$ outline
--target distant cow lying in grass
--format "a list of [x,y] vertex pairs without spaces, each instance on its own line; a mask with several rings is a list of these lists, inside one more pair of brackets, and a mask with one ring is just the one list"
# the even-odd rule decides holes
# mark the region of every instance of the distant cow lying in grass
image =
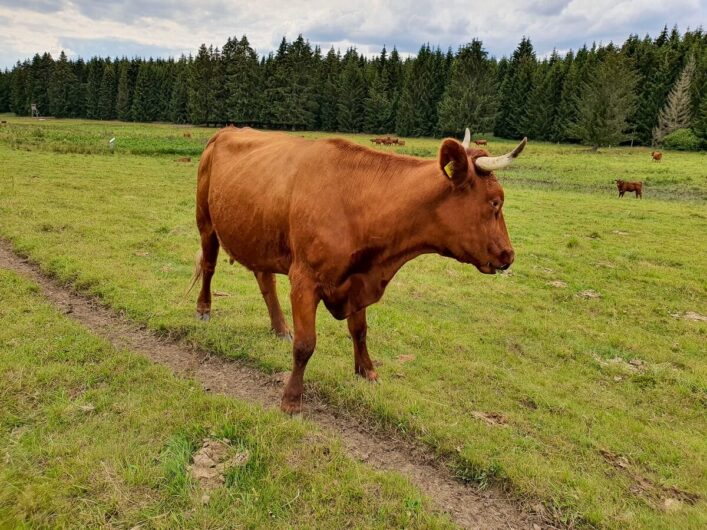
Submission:
[[623,196],[626,191],[631,192],[635,192],[637,198],[642,198],[642,182],[629,182],[622,180],[616,180],[617,187],[619,192],[619,198],[624,197]]
[[369,140],[377,145],[405,145],[405,142],[394,137],[388,136],[384,137],[379,137]]
[[487,145],[487,140],[483,139],[478,139],[480,140],[474,140],[474,143],[479,146],[484,145],[484,146]]
[[663,155],[662,152],[658,151],[653,151],[651,154],[653,161],[654,161],[658,162],[661,161]]

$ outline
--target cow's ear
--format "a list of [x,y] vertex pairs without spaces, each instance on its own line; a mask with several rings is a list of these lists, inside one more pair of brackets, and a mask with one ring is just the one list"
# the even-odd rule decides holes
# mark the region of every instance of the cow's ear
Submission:
[[447,139],[442,142],[439,153],[439,161],[440,167],[445,177],[449,179],[457,186],[464,184],[467,180],[469,167],[466,151],[460,142],[453,139]]

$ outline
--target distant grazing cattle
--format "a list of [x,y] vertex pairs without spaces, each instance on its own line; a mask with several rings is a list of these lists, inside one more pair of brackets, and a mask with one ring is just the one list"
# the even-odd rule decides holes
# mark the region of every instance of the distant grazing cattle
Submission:
[[662,156],[663,156],[662,152],[658,151],[653,151],[651,154],[653,161],[658,162],[662,160]]
[[292,311],[294,323],[293,368],[284,390],[281,408],[289,414],[301,409],[304,370],[315,348],[317,307],[321,301],[336,319],[346,319],[353,342],[355,373],[374,382],[378,377],[366,346],[366,307],[378,301],[394,275],[406,262],[424,253],[436,253],[472,265],[487,275],[509,268],[515,255],[505,225],[503,213],[504,192],[493,171],[507,166],[526,147],[525,139],[507,155],[492,157],[487,152],[449,138],[442,141],[436,161],[369,149],[343,139],[330,138],[313,141],[284,134],[229,127],[216,133],[207,143],[199,165],[195,216],[202,241],[191,286],[201,278],[201,289],[197,302],[197,318],[208,321],[211,313],[211,283],[221,248],[233,259],[253,271],[269,312],[272,329],[281,337],[292,338],[277,296],[274,274],[286,274],[290,279]]
[[474,140],[474,142],[475,144],[480,146],[483,145],[483,146],[487,145],[487,140],[483,139],[478,139],[480,140]]
[[635,192],[637,198],[642,198],[642,182],[629,182],[622,180],[616,180],[616,182],[620,199],[626,191],[631,192]]
[[183,133],[183,137],[187,138],[191,138],[192,136],[191,132],[188,131]]
[[390,136],[383,137],[377,137],[369,140],[377,145],[404,145],[404,141],[398,139]]
[[176,159],[177,162],[185,163],[189,163],[192,161],[191,157],[181,157]]

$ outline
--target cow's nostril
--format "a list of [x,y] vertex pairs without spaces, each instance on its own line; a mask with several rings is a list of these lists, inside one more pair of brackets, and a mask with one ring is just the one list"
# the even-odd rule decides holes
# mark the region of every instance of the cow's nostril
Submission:
[[514,260],[514,251],[510,249],[506,249],[501,252],[500,258],[501,262],[505,264],[506,268],[512,264]]

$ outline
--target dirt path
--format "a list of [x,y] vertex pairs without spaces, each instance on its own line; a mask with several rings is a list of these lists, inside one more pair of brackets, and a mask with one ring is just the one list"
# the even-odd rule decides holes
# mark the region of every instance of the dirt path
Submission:
[[[436,509],[448,514],[456,524],[466,528],[493,529],[525,529],[554,528],[540,515],[526,512],[499,489],[491,488],[482,491],[456,480],[441,460],[425,447],[390,433],[373,432],[358,421],[332,410],[323,402],[310,398],[305,401],[305,417],[337,435],[351,456],[380,470],[398,471],[406,476],[426,495],[432,500]],[[189,376],[199,381],[206,390],[227,395],[267,407],[276,407],[279,403],[284,376],[270,376],[236,361],[225,360],[177,342],[171,342],[159,337],[92,300],[77,294],[41,273],[38,267],[13,253],[9,245],[0,240],[0,267],[17,272],[39,284],[45,297],[61,311],[120,349],[135,351],[154,361],[170,367],[177,374]]]

